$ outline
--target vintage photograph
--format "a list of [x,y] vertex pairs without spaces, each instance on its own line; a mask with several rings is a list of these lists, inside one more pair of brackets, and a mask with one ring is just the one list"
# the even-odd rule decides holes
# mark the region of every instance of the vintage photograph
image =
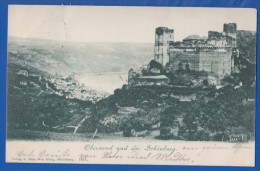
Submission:
[[[97,161],[98,156],[84,155],[80,153],[80,159],[71,161],[68,150],[62,154],[64,158],[63,162],[72,163],[88,162],[93,159],[90,163],[157,164],[154,159],[160,164],[207,165],[237,165],[254,166],[255,140],[256,47],[256,9],[224,8],[123,7],[81,6],[49,6],[9,5],[8,16],[7,103],[7,157],[9,162],[60,162],[61,160],[57,153],[38,152],[43,159],[37,159],[37,150],[46,144],[45,149],[60,147],[65,144],[84,143],[82,150],[101,153],[101,157],[109,160]],[[214,163],[206,159],[206,154],[196,162],[203,150],[209,150],[210,155],[219,154]],[[133,152],[134,147],[141,152],[133,155],[121,154],[121,150]],[[220,153],[231,159],[225,163],[221,161]],[[126,145],[120,149],[117,144]],[[111,157],[117,159],[110,162]]]

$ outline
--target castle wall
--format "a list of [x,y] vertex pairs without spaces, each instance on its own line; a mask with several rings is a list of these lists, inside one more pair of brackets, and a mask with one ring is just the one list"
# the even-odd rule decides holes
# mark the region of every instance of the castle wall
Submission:
[[169,58],[170,70],[175,71],[179,69],[180,67],[180,63],[182,63],[182,68],[186,70],[186,65],[188,64],[190,70],[201,71],[213,72],[219,76],[222,77],[226,75],[231,73],[231,68],[232,64],[231,55],[232,53],[229,51],[225,51],[222,49],[224,51],[217,51],[219,50],[211,51],[204,51],[198,52],[194,51],[188,52],[190,51],[170,51],[169,56]]
[[174,71],[179,69],[180,68],[179,64],[182,63],[182,66],[184,70],[186,66],[187,63],[189,66],[190,70],[200,71],[199,70],[199,62],[200,58],[199,57],[199,53],[183,51],[175,52],[176,51],[171,51],[169,54],[169,60],[170,70]]
[[213,51],[211,52],[200,52],[199,59],[200,60],[199,65],[199,70],[202,71],[213,72],[219,76],[222,77],[226,75],[231,74],[231,52],[228,51],[224,52]]

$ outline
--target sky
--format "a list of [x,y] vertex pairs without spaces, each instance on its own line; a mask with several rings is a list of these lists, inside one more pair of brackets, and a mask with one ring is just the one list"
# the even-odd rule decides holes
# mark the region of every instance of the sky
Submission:
[[51,6],[47,5],[43,6],[29,5],[9,5],[8,14],[8,36],[27,38],[36,38],[56,40],[61,41],[84,42],[125,42],[150,43],[154,43],[155,28],[161,26],[168,27],[174,29],[174,38],[176,42],[190,35],[195,35],[206,36],[209,30],[222,32],[224,23],[237,23],[237,30],[247,30],[256,31],[256,9],[234,8],[192,8],[170,7],[123,7],[79,6]]

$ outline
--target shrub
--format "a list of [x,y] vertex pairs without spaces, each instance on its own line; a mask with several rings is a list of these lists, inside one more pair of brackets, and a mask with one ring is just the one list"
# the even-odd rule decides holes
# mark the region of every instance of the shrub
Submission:
[[171,127],[163,126],[160,130],[160,139],[172,139],[173,136]]
[[229,140],[229,135],[225,133],[218,133],[216,134],[215,134],[213,138],[215,142],[216,141],[225,141]]
[[132,135],[132,128],[131,124],[127,123],[126,123],[122,126],[124,126],[123,129],[123,136],[126,137],[131,137]]
[[200,130],[196,132],[195,136],[195,140],[200,141],[209,141],[210,138],[209,133],[210,135],[209,131],[205,130]]
[[100,120],[100,124],[101,130],[107,133],[111,132],[115,132],[118,131],[118,124],[119,126],[118,122],[120,121],[118,121],[116,116],[114,115],[110,115],[112,116],[109,116],[105,118],[101,121]]

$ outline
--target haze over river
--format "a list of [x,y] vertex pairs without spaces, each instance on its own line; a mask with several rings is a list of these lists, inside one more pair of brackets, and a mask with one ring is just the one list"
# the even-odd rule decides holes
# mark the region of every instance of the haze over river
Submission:
[[88,87],[94,89],[98,91],[106,92],[112,94],[113,94],[114,90],[118,88],[122,88],[123,84],[127,84],[127,77],[128,77],[127,73],[116,73],[110,72],[112,73],[91,73],[77,74],[76,76],[76,80],[78,80],[82,85],[83,83]]

